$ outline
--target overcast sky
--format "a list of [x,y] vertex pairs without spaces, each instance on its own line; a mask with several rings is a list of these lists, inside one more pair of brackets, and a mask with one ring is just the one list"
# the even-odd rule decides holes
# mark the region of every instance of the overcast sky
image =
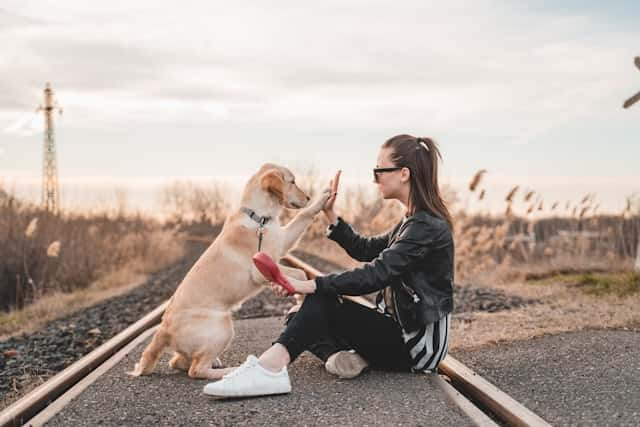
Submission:
[[587,191],[596,191],[603,210],[621,210],[625,196],[640,189],[640,105],[623,111],[622,102],[640,89],[640,72],[633,65],[634,56],[640,55],[640,1],[470,1],[464,2],[392,1],[273,1],[269,2],[161,1],[58,2],[3,0],[0,8],[0,177],[6,182],[40,182],[42,156],[41,123],[32,112],[41,102],[44,83],[50,80],[65,114],[57,122],[59,176],[71,194],[71,182],[143,188],[162,179],[186,177],[244,180],[266,160],[281,163],[301,172],[312,165],[325,177],[339,167],[347,181],[368,183],[380,143],[399,132],[433,137],[440,143],[444,158],[443,180],[461,189],[479,168],[487,169],[488,206],[497,206],[510,186],[517,184],[539,190],[546,199],[579,200]]

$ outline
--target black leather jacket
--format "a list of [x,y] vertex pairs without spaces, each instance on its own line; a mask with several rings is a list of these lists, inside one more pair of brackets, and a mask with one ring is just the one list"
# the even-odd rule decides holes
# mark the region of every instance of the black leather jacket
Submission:
[[378,291],[390,286],[394,310],[403,329],[409,331],[435,321],[453,311],[454,248],[454,244],[450,228],[447,222],[424,211],[418,211],[383,235],[368,238],[360,235],[347,223],[341,217],[327,236],[342,246],[350,256],[357,260],[368,262],[361,267],[339,273],[316,277],[316,294],[361,295]]

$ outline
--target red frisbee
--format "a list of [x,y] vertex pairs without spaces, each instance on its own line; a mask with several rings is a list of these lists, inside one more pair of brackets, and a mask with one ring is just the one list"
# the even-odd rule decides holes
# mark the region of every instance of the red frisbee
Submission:
[[258,252],[253,257],[253,261],[256,267],[267,280],[278,284],[286,289],[290,295],[295,294],[295,290],[288,280],[283,276],[278,266],[268,254],[264,252]]

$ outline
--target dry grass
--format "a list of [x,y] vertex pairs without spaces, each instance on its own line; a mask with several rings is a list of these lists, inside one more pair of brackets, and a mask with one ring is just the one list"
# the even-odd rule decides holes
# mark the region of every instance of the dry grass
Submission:
[[5,190],[0,183],[0,239],[4,242],[0,249],[0,311],[0,337],[33,330],[56,318],[128,291],[142,282],[147,274],[175,262],[185,254],[180,229],[194,226],[194,221],[209,224],[217,222],[227,214],[228,206],[225,195],[226,188],[218,183],[198,184],[187,182],[175,182],[162,189],[159,198],[170,215],[167,222],[135,214],[127,214],[126,195],[122,190],[113,207],[98,211],[76,212],[63,212],[58,215],[52,215],[37,206],[19,199]]
[[574,286],[582,290],[584,293],[597,296],[606,295],[615,295],[621,297],[630,296],[640,292],[640,273],[625,271],[612,273],[596,273],[572,274],[564,274],[553,276],[541,280],[533,281],[531,283],[544,284],[549,284],[562,283]]
[[229,212],[230,204],[227,195],[230,190],[226,185],[215,181],[208,183],[196,183],[189,181],[174,181],[164,186],[160,192],[158,198],[168,215],[169,221],[180,224],[192,221],[215,223],[223,221],[226,216]]
[[0,339],[5,339],[9,336],[36,330],[45,325],[50,321],[68,314],[80,309],[94,305],[102,301],[125,293],[145,282],[148,274],[176,261],[184,255],[183,247],[175,243],[176,237],[162,232],[156,235],[152,233],[148,238],[154,242],[153,249],[144,256],[134,256],[125,264],[116,269],[108,270],[86,288],[77,289],[70,292],[53,291],[21,309],[0,313]]
[[469,185],[469,191],[474,192],[481,182],[483,177],[487,172],[487,170],[483,169],[476,172]]
[[[521,186],[515,185],[505,196],[505,215],[470,215],[461,210],[455,214],[456,230],[456,276],[459,281],[498,280],[514,280],[530,274],[544,275],[554,271],[571,270],[578,272],[622,270],[631,270],[640,260],[640,198],[633,195],[628,197],[625,209],[620,214],[597,215],[596,193],[589,193],[581,197],[578,203],[565,202],[565,213],[560,212],[558,200],[546,205],[542,195],[531,189],[525,190],[521,202],[515,197]],[[471,193],[487,173],[483,170],[474,175],[469,186]],[[483,197],[474,198],[471,194],[470,199],[481,205]]]
[[0,248],[0,311],[0,335],[12,334],[20,331],[34,329],[52,319],[125,291],[144,278],[146,274],[174,263],[184,255],[184,247],[175,228],[169,228],[156,220],[138,215],[124,215],[121,208],[116,212],[81,213],[69,212],[53,215],[34,205],[24,202],[5,192],[0,188],[0,238],[4,244]]
[[452,334],[451,349],[470,349],[490,344],[523,340],[538,336],[592,328],[599,329],[625,328],[630,329],[640,329],[640,312],[637,308],[640,303],[640,292],[622,297],[614,293],[602,295],[593,295],[586,293],[571,281],[558,278],[536,284],[517,282],[493,286],[506,292],[528,298],[540,299],[543,303],[530,305],[515,309],[496,313],[477,312],[460,318],[454,317],[452,324]]

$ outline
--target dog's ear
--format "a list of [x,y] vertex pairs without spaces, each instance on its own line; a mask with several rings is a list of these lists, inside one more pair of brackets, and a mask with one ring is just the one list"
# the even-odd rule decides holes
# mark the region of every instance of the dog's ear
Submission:
[[271,169],[261,175],[259,180],[261,188],[266,191],[270,192],[278,197],[278,198],[282,204],[284,197],[284,176],[279,170],[275,169]]

